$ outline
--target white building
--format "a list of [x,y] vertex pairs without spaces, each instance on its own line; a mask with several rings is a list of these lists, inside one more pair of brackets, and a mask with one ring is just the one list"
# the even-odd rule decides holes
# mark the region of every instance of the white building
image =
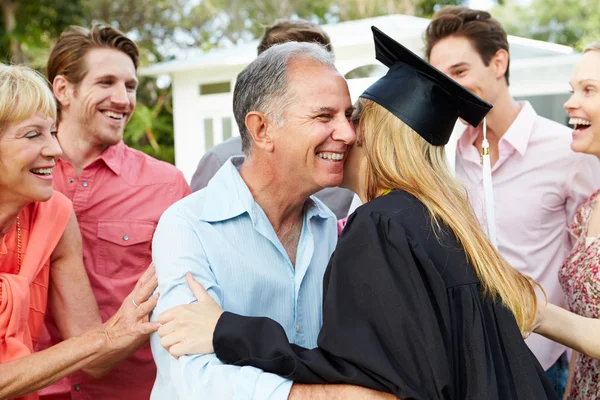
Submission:
[[[202,155],[213,146],[239,133],[232,112],[232,91],[237,74],[256,57],[257,40],[236,47],[195,54],[182,59],[160,63],[141,70],[140,74],[153,76],[170,75],[173,87],[173,100],[176,166],[190,179]],[[529,99],[539,114],[564,123],[566,118],[561,106],[568,97],[568,79],[579,56],[569,47],[517,37],[509,37],[511,58],[510,77],[512,94],[519,99]],[[402,15],[387,16],[333,24],[323,26],[331,39],[335,54],[338,70],[347,77],[353,101],[372,82],[387,71],[374,57],[374,47],[370,27],[374,25],[421,56],[424,45],[421,37],[430,20]]]

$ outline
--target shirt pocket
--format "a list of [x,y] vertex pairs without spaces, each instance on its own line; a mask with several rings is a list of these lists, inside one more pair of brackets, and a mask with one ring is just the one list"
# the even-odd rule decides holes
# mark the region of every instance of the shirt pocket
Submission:
[[130,220],[126,221],[120,220],[100,220],[97,233],[98,239],[96,271],[99,275],[111,278],[126,278],[134,276],[137,278],[149,266],[151,259],[151,244],[155,226],[153,222]]

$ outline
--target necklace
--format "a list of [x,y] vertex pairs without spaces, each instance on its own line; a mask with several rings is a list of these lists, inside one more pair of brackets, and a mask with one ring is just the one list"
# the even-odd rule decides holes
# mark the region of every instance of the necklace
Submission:
[[20,273],[22,261],[21,258],[21,232],[20,219],[18,215],[16,219],[17,231],[17,248],[18,266],[17,275]]

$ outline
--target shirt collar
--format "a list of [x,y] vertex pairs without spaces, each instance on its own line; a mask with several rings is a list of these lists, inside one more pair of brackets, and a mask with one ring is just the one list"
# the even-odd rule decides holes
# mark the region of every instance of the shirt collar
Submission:
[[122,163],[122,159],[126,144],[121,140],[118,144],[109,146],[97,159],[98,160],[100,159],[104,161],[107,166],[117,175],[120,175]]
[[502,138],[514,148],[522,155],[526,153],[537,114],[531,105],[528,101],[520,102],[521,110],[511,125]]
[[[534,124],[537,114],[531,105],[528,101],[519,102],[521,109],[516,118],[502,137],[500,141],[505,141],[523,156],[527,150]],[[476,139],[479,133],[478,129],[470,126],[469,125],[458,141],[458,146],[462,155],[467,154],[468,148],[474,145]]]
[[[210,181],[205,189],[205,202],[199,219],[209,222],[215,222],[222,221],[236,217],[247,212],[255,224],[260,215],[265,215],[263,211],[255,201],[249,189],[239,173],[239,169],[245,160],[245,156],[233,156],[221,167]],[[334,214],[320,201],[312,196],[305,202],[305,212],[308,219],[315,217],[319,217],[323,219],[330,218],[335,218]]]
[[464,157],[468,154],[468,152],[473,146],[478,135],[478,129],[469,125],[468,125],[458,140],[457,147],[462,157]]

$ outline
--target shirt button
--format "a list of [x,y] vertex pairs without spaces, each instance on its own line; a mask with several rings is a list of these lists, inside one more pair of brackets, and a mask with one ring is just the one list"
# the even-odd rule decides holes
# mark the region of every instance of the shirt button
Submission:
[[88,187],[88,182],[86,181],[85,180],[82,184],[83,187]]
[[124,241],[128,241],[129,239],[128,235],[124,235],[123,238]]
[[296,331],[299,333],[301,329],[300,326],[300,324],[297,324],[296,327]]
[[79,391],[81,390],[81,386],[77,384],[77,385],[74,386],[75,391]]
[[71,178],[69,178],[68,181],[68,183],[73,183],[73,179]]

